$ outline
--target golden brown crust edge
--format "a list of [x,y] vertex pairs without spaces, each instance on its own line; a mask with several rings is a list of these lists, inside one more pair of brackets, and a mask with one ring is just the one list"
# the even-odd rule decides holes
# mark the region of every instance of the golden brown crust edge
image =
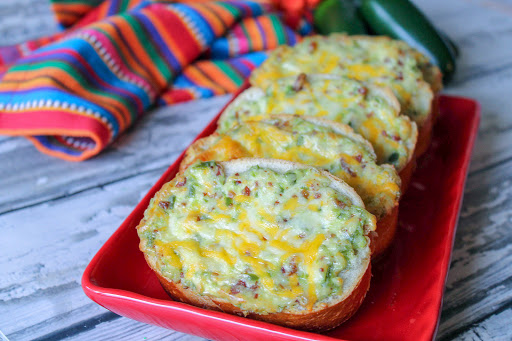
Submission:
[[428,149],[430,145],[434,126],[437,119],[439,115],[439,93],[434,93],[431,106],[431,112],[427,119],[419,129],[418,132],[418,137],[415,151],[414,156],[419,157],[425,153]]
[[382,255],[389,247],[393,241],[397,230],[398,208],[398,204],[392,211],[385,216],[378,220],[375,233],[371,233],[371,242],[370,244],[372,253],[371,256],[372,261],[373,261]]
[[[371,264],[367,269],[350,295],[345,299],[333,305],[307,313],[273,313],[264,315],[255,313],[248,313],[245,317],[296,329],[318,332],[323,332],[335,328],[353,316],[362,303],[370,286],[371,274]],[[193,290],[184,287],[179,284],[171,282],[156,271],[155,272],[163,288],[172,299],[202,308],[212,310],[219,311],[240,316],[244,316],[243,311],[229,303],[220,301],[204,296],[197,295]]]
[[[214,141],[219,135],[218,133],[214,133],[206,137],[199,139],[190,146],[186,151],[182,161],[180,164],[179,173],[183,173],[191,164],[200,159],[201,153],[208,149],[208,148]],[[202,161],[208,161],[206,160],[201,160]]]
[[413,174],[416,168],[416,157],[412,157],[414,158],[399,172],[399,175],[401,179],[401,189],[402,197],[407,190],[411,180]]

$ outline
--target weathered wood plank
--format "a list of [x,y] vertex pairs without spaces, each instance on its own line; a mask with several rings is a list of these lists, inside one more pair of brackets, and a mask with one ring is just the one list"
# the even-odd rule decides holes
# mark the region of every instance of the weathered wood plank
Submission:
[[163,340],[196,341],[205,340],[199,337],[185,334],[149,325],[123,318],[113,321],[103,323],[95,328],[83,333],[78,334],[68,339],[70,341],[78,341],[101,340],[106,335],[113,340]]
[[0,1],[0,46],[9,45],[20,43],[30,39],[34,39],[53,34],[58,31],[58,27],[54,19],[54,15],[50,8],[50,1],[46,0],[18,0],[16,1]]
[[80,286],[80,279],[86,265],[101,246],[127,216],[164,170],[163,168],[102,187],[98,187],[72,196],[5,214],[0,216],[0,229],[2,233],[0,240],[0,321],[9,321],[6,325],[1,324],[2,331],[9,337],[14,334],[15,339],[32,339],[100,314],[106,311],[92,302],[85,296]]
[[4,138],[0,141],[0,158],[2,165],[0,172],[0,214],[6,212],[49,200],[66,196],[100,185],[166,166],[169,166],[228,100],[231,96],[222,96],[217,98],[196,101],[155,110],[142,118],[131,130],[122,136],[109,148],[96,158],[79,163],[68,162],[42,155],[25,139],[16,137]]
[[456,338],[463,341],[470,340],[486,341],[487,340],[510,340],[510,321],[512,321],[512,308],[509,308],[496,314],[494,314],[488,318],[472,327],[461,335]]
[[[459,222],[446,289],[439,335],[441,338],[455,335],[469,327],[474,323],[512,301],[512,269],[510,265],[512,261],[512,236],[510,232],[512,225],[512,174],[510,170],[512,166],[512,160],[497,167],[481,172],[476,172],[469,176],[465,192],[464,201]],[[512,328],[509,332],[512,338]]]
[[435,0],[431,1],[415,1],[419,6],[435,23],[437,27],[446,32],[458,45],[462,54],[458,61],[458,69],[453,82],[445,89],[445,93],[474,98],[480,102],[482,107],[482,118],[478,139],[476,143],[471,170],[477,170],[512,157],[512,151],[509,147],[512,136],[512,116],[506,112],[511,106],[512,76],[512,3],[506,2],[476,0],[472,1],[466,0],[450,1]]

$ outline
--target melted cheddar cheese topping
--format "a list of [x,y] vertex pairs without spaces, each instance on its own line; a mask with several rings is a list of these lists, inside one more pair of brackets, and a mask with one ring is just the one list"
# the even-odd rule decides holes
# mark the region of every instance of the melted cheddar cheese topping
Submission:
[[196,163],[161,189],[152,200],[138,229],[141,240],[140,246],[149,262],[166,278],[193,290],[199,295],[204,295],[227,301],[247,312],[268,313],[285,311],[289,309],[309,311],[338,298],[344,293],[344,286],[353,279],[348,274],[370,256],[368,232],[375,229],[375,217],[362,208],[353,205],[349,198],[330,187],[331,180],[314,169],[293,170],[283,174],[257,167],[227,177],[221,165],[214,162]]
[[268,118],[260,121],[247,121],[217,137],[214,141],[204,146],[204,150],[194,155],[194,160],[208,161],[213,160],[222,161],[245,157],[273,158],[303,163],[321,168],[340,178],[353,187],[363,200],[368,211],[380,218],[389,213],[398,203],[400,195],[400,179],[394,167],[377,165],[371,147],[359,140],[335,131],[333,128],[312,123],[299,117],[290,116],[289,118],[277,117]]
[[[372,144],[376,152],[378,164],[387,163],[392,164],[399,170],[405,167],[414,152],[417,135],[417,129],[415,123],[410,121],[408,117],[399,115],[399,110],[389,103],[385,95],[364,83],[345,77],[326,78],[315,76],[297,76],[279,79],[269,85],[262,92],[254,88],[247,90],[255,94],[242,95],[226,108],[218,123],[218,132],[225,132],[236,124],[248,120],[259,120],[271,114],[287,114],[304,115],[324,118],[349,125]],[[298,84],[301,77],[303,81]]]
[[426,120],[431,111],[431,102],[433,98],[433,93],[429,84],[425,81],[421,68],[424,64],[424,58],[419,58],[420,54],[402,41],[394,40],[384,37],[355,36],[351,37],[339,34],[333,34],[329,36],[316,36],[308,37],[293,47],[281,46],[274,50],[266,61],[257,69],[253,71],[250,80],[252,85],[266,87],[277,79],[304,73],[331,74],[346,76],[355,79],[390,88],[400,102],[402,111],[421,126]]

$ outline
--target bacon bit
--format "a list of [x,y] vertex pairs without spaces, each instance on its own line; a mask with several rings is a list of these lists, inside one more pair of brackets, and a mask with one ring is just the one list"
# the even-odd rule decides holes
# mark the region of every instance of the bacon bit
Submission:
[[182,272],[180,272],[180,278],[184,278],[184,273]]
[[397,75],[396,79],[401,81],[402,79],[403,81],[403,74],[401,71],[398,73],[398,77]]
[[254,296],[255,299],[257,299],[259,295],[258,294],[257,292]]
[[284,289],[284,286],[281,284],[279,284],[279,287],[282,289]]
[[253,285],[249,288],[254,291],[255,290],[259,288],[259,286],[257,283]]
[[240,288],[243,287],[247,287],[246,282],[242,281],[244,280],[239,280],[235,285],[231,286],[230,291],[231,294],[236,294],[240,292]]
[[284,222],[288,222],[288,219],[284,218],[283,221]]
[[403,62],[399,59],[398,61],[398,65],[401,66],[403,66]]
[[299,238],[305,238],[306,236],[306,234],[305,233],[301,233],[297,236],[299,236]]
[[160,201],[159,204],[160,207],[164,209],[168,209],[170,205],[170,202],[168,201]]
[[228,197],[230,198],[234,198],[234,197],[236,194],[232,191],[230,190],[228,193]]
[[366,115],[367,118],[372,118],[374,115],[374,113],[372,112],[368,113]]
[[203,196],[207,196],[208,194],[205,192],[203,192]]
[[246,257],[247,256],[251,256],[251,252],[248,250],[246,251],[245,252]]
[[[291,125],[290,124],[289,121],[278,121],[273,124],[273,125],[278,128],[282,129],[287,127]],[[292,88],[293,90],[293,87]]]
[[309,192],[306,190],[302,190],[301,193],[304,198],[307,199],[309,198]]
[[336,198],[335,201],[336,205],[340,208],[343,208],[347,206],[341,201]]
[[289,274],[287,275],[290,276],[294,274],[297,273],[298,269],[297,264],[294,262],[292,262],[291,265],[291,270]]
[[279,201],[275,201],[274,205],[277,205],[281,203]]
[[269,186],[273,186],[273,183],[272,182],[268,182],[268,183]]
[[341,168],[347,172],[351,177],[357,177],[357,174],[351,170],[350,166],[346,163],[343,157],[341,159],[340,157],[340,162]]
[[393,140],[398,142],[399,141],[402,139],[398,136],[392,136],[392,138]]
[[239,173],[235,173],[235,176],[239,176]]
[[220,274],[216,272],[212,272],[212,275],[217,276]]
[[311,53],[315,52],[318,46],[317,42],[315,41],[314,41],[310,43],[309,46],[309,52]]
[[255,187],[259,187],[259,184],[257,180],[255,183]]
[[218,165],[217,167],[217,171],[216,176],[220,176],[221,174],[221,169]]
[[295,194],[291,196],[294,198],[297,198],[297,195]]
[[238,180],[233,181],[236,183],[234,184],[238,184],[237,185],[242,183],[240,182],[242,181]]
[[263,236],[262,235],[263,241],[267,241],[267,238]]
[[185,177],[184,180],[176,183],[176,187],[181,187],[185,185],[187,181],[187,180]]
[[292,89],[296,92],[297,92],[303,89],[304,84],[306,80],[306,74],[304,73],[300,73],[297,77],[292,87]]
[[284,267],[281,267],[281,271],[282,273],[286,273],[286,271]]
[[246,196],[250,196],[251,192],[249,188],[246,186],[243,191],[243,194]]
[[314,198],[317,199],[321,198],[321,193],[315,193]]
[[353,158],[360,163],[362,162],[362,155],[358,154],[358,155]]
[[187,204],[185,203],[181,203],[182,206],[187,206]]
[[324,272],[324,268],[320,268],[320,271],[323,272]]
[[359,93],[364,96],[366,96],[368,92],[368,89],[367,88],[363,86],[364,87],[360,87],[358,90],[358,94]]
[[201,217],[199,216],[197,216],[196,221],[200,221],[201,219]]

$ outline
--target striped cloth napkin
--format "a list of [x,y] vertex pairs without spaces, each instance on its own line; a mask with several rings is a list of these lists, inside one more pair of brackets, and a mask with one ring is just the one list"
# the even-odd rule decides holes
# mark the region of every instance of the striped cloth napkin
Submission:
[[265,59],[267,51],[281,44],[293,44],[311,31],[310,12],[304,10],[306,1],[292,1],[293,5],[286,7],[271,0],[193,1],[176,2],[137,0],[53,0],[53,9],[63,30],[54,36],[39,39],[14,46],[0,47],[0,134],[25,136],[42,152],[65,160],[80,161],[98,154],[149,109],[178,102],[234,92],[253,69]]

